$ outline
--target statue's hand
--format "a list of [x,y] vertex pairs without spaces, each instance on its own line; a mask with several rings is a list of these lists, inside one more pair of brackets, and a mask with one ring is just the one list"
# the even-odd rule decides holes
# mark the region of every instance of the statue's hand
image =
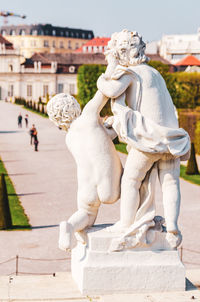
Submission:
[[105,52],[106,60],[108,63],[108,64],[117,66],[119,64],[119,60],[118,60],[116,52],[112,50],[109,50]]
[[104,126],[108,129],[112,128],[112,127],[114,120],[114,116],[111,116],[107,118],[104,122]]

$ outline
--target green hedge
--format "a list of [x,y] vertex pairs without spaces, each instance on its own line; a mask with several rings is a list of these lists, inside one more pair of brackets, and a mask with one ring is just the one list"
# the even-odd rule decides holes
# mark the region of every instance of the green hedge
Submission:
[[5,176],[2,172],[2,174],[0,174],[0,230],[5,229],[10,229],[12,226],[12,222],[10,210],[9,205],[7,189],[5,180]]
[[196,126],[195,133],[195,138],[194,140],[196,153],[200,154],[200,121],[198,121]]
[[[95,94],[97,90],[96,82],[100,75],[105,72],[106,68],[106,66],[102,65],[82,65],[78,70],[78,74],[77,78],[78,84],[78,92],[77,99],[80,103],[82,109],[88,102],[88,101],[92,99]],[[107,103],[101,112],[101,116],[111,115],[112,114],[110,106],[110,102],[107,102]]]

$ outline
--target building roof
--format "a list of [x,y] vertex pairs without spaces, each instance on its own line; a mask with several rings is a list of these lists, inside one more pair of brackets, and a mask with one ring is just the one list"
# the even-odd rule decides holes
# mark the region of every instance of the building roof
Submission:
[[106,65],[106,63],[104,55],[100,53],[49,53],[35,53],[31,58],[26,60],[24,64],[24,65],[29,64],[34,64],[34,62],[40,62],[45,65],[50,65],[52,61],[53,62],[57,62],[58,64],[65,65],[72,65],[93,64],[99,64]]
[[7,40],[1,35],[0,36],[0,44],[4,44],[6,49],[14,49],[13,46],[13,44]]
[[0,33],[4,35],[32,35],[47,36],[66,37],[70,38],[87,39],[91,39],[95,36],[92,30],[77,29],[66,27],[62,27],[54,26],[50,24],[41,24],[29,25],[23,24],[25,25],[13,25],[1,26],[0,29]]
[[75,51],[78,52],[83,52],[83,47],[94,46],[92,47],[97,46],[99,46],[106,47],[108,43],[110,40],[110,38],[108,37],[98,37],[94,38],[90,40],[81,47]]
[[[50,66],[52,62],[57,62],[58,66],[69,66],[73,65],[78,67],[77,68],[81,65],[86,64],[96,64],[107,65],[104,54],[102,53],[50,53],[44,52],[46,53],[35,53],[31,58],[27,59],[26,60],[23,64],[26,68],[33,67],[35,61],[36,62],[41,62],[42,66],[48,65]],[[152,60],[161,61],[162,63],[170,65],[170,63],[162,58],[158,55],[149,55],[150,59]],[[62,68],[62,70],[66,70],[64,69]]]
[[190,55],[188,56],[187,56],[175,64],[173,65],[178,66],[200,66],[200,60],[199,60],[194,56]]
[[147,54],[146,52],[146,56],[150,58],[151,61],[159,61],[164,64],[169,65],[171,65],[171,63],[162,57],[158,54]]

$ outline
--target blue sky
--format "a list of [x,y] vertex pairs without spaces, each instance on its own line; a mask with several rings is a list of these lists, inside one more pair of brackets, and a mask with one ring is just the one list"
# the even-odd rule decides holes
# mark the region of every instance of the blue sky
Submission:
[[[21,14],[27,15],[27,19],[24,20],[12,17],[8,18],[9,24],[20,24],[25,23],[29,24],[42,23],[50,23],[59,26],[66,26],[76,28],[93,29],[95,36],[110,36],[113,32],[121,30],[125,28],[138,31],[143,37],[145,41],[151,41],[160,39],[163,34],[188,33],[196,33],[200,23],[200,0],[123,0],[49,0],[0,0],[0,10],[6,10]],[[0,25],[4,24],[1,18]]]

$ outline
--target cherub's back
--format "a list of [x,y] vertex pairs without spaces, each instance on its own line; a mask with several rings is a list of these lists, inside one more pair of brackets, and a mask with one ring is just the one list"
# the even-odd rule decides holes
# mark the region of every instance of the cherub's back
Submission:
[[94,119],[95,118],[91,119],[87,116],[81,116],[75,120],[71,126],[66,137],[66,143],[75,160],[77,164],[78,176],[82,177],[89,172],[90,178],[91,176],[96,183],[102,181],[102,178],[108,177],[113,177],[113,173],[118,174],[116,177],[117,179],[121,173],[121,163],[118,155],[116,151],[113,143],[101,124],[98,118]]

